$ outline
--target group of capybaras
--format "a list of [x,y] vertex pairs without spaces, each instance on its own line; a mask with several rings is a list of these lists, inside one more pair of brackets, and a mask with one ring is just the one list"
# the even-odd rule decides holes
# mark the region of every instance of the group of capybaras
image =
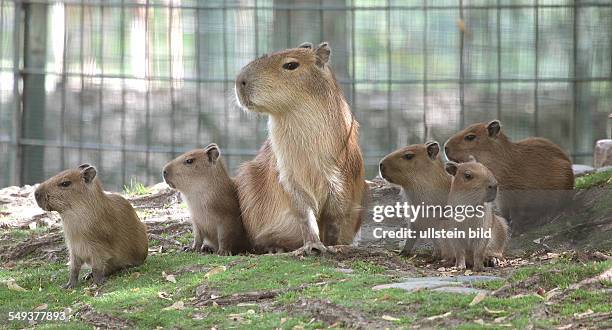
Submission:
[[[359,125],[353,116],[329,64],[331,50],[327,42],[319,45],[304,43],[297,47],[264,55],[243,67],[235,80],[235,92],[239,105],[245,110],[268,115],[269,136],[253,159],[241,165],[236,176],[230,177],[216,144],[187,152],[165,165],[161,174],[168,185],[182,193],[190,211],[194,241],[188,250],[229,255],[244,253],[276,253],[293,251],[295,255],[327,252],[334,246],[352,244],[360,228],[363,215],[367,208],[368,187],[365,180],[364,163],[358,141]],[[410,202],[437,205],[486,205],[484,213],[461,222],[438,218],[422,218],[411,224],[414,229],[490,229],[492,234],[489,238],[432,239],[434,256],[461,269],[469,266],[478,271],[502,258],[512,228],[524,225],[564,204],[571,197],[574,181],[570,158],[562,149],[548,140],[536,137],[513,142],[504,134],[500,120],[476,123],[455,134],[442,146],[435,141],[403,147],[384,157],[379,164],[380,175],[388,182],[401,186]],[[101,285],[110,274],[125,268],[142,264],[148,255],[147,229],[129,202],[119,195],[105,193],[93,165],[83,164],[76,168],[63,171],[39,185],[35,193],[37,204],[46,211],[57,211],[61,215],[70,261],[70,278],[64,288],[75,288],[82,264],[90,264],[94,282]],[[416,241],[408,239],[401,254],[409,254]]]

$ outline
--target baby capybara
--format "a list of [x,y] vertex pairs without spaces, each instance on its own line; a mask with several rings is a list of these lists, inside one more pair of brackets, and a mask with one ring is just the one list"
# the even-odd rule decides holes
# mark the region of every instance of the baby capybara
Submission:
[[467,162],[472,155],[492,172],[499,183],[499,195],[497,202],[503,216],[511,221],[514,230],[522,228],[526,225],[535,223],[539,216],[558,210],[571,199],[574,180],[571,161],[566,153],[559,147],[550,141],[543,138],[533,137],[513,142],[503,133],[500,121],[494,120],[488,123],[479,123],[471,125],[451,137],[445,144],[445,153],[449,160],[459,162]]
[[88,164],[83,164],[77,168],[64,171],[43,182],[35,191],[35,196],[37,203],[44,211],[57,211],[62,219],[65,240],[68,248],[70,261],[70,280],[63,288],[74,288],[77,284],[81,266],[88,263],[92,268],[92,275],[95,283],[99,285],[103,283],[107,276],[121,269],[142,264],[146,259],[148,251],[148,241],[145,225],[141,222],[131,204],[121,196],[104,192],[95,167]]

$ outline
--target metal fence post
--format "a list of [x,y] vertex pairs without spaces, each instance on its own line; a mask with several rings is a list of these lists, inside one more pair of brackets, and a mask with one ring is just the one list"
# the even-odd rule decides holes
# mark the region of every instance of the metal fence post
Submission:
[[[47,16],[48,8],[47,4],[35,3],[24,4],[25,13],[24,36],[24,59],[23,92],[22,137],[27,139],[44,140],[45,136],[44,128],[45,116],[45,71],[47,39]],[[21,146],[22,163],[21,184],[29,184],[41,181],[44,177],[44,146]]]

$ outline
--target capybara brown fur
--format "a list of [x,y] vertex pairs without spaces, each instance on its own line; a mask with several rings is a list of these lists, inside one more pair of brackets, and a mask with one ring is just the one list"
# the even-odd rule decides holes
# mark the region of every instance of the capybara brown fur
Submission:
[[[446,172],[443,164],[439,155],[440,147],[438,143],[433,140],[424,144],[417,144],[399,148],[383,158],[379,164],[380,174],[388,182],[402,186],[404,192],[410,203],[418,205],[446,206],[450,187],[451,178]],[[409,228],[416,231],[424,231],[428,228],[433,228],[437,230],[444,228],[445,223],[449,221],[440,214],[426,218],[414,219]],[[447,239],[433,239],[435,256],[448,260],[455,258]],[[417,239],[408,238],[401,254],[406,255],[410,253]]]
[[167,184],[182,193],[188,206],[192,222],[194,241],[190,249],[196,251],[202,251],[211,249],[221,255],[231,255],[249,251],[250,245],[242,223],[236,185],[229,175],[221,155],[219,147],[213,143],[202,149],[196,149],[183,154],[166,164],[163,170],[163,177]]
[[[460,269],[466,268],[466,259],[472,263],[475,271],[481,271],[486,257],[501,259],[508,240],[508,228],[505,219],[495,214],[493,203],[497,195],[498,184],[493,174],[483,165],[474,160],[459,164],[452,162],[448,162],[445,167],[447,172],[453,176],[448,201],[450,206],[464,208],[465,219],[452,221],[452,227],[464,233],[465,237],[450,239],[455,255],[455,266]],[[481,236],[469,238],[469,230],[473,232],[480,232]],[[486,231],[490,231],[490,238],[483,235]],[[472,207],[472,211],[468,211],[468,207]]]
[[362,200],[366,189],[362,156],[358,142],[358,124],[351,112],[329,64],[331,50],[327,42],[315,47],[307,43],[298,47],[265,55],[247,64],[238,75],[234,86],[240,106],[249,111],[268,115],[269,137],[253,160],[242,165],[236,178],[245,228],[254,245],[259,249],[274,251],[299,249],[296,253],[310,253],[314,250],[325,251],[324,245],[351,244],[361,224]]
[[69,251],[70,267],[70,280],[63,288],[74,288],[77,284],[81,266],[86,264],[91,265],[94,282],[99,285],[103,283],[108,275],[125,268],[142,264],[146,259],[148,252],[148,240],[145,225],[141,222],[131,204],[121,196],[114,194],[106,194],[99,179],[95,167],[85,164],[77,168],[64,171],[43,182],[35,191],[35,196],[37,203],[44,211],[57,211],[62,219],[65,240]]
[[499,195],[497,202],[502,214],[511,221],[513,230],[521,230],[526,225],[535,224],[542,215],[557,211],[571,200],[574,183],[574,178],[571,161],[566,153],[559,147],[550,141],[542,138],[534,137],[513,142],[503,133],[501,124],[497,119],[487,123],[479,123],[471,125],[451,137],[445,144],[445,152],[449,160],[460,162],[468,162],[470,155],[475,157],[492,172],[499,183]]

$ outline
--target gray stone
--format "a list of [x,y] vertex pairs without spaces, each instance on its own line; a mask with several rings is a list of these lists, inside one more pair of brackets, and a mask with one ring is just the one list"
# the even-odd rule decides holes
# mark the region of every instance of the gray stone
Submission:
[[403,289],[410,292],[425,289],[430,289],[436,291],[471,294],[472,293],[486,292],[488,291],[471,287],[475,282],[485,282],[495,280],[504,279],[496,276],[478,275],[467,275],[469,276],[441,277],[426,277],[406,278],[403,282],[386,284],[374,286],[372,290],[379,290],[393,288]]
[[432,290],[432,291],[441,292],[453,293],[466,294],[471,294],[488,293],[489,291],[487,290],[475,288],[467,287],[454,286],[452,287],[440,287]]
[[592,167],[587,165],[577,164],[573,164],[572,167],[574,174],[574,176],[578,177],[581,176],[595,172],[595,169]]
[[612,139],[604,139],[596,142],[594,150],[594,168],[598,168],[612,165]]

